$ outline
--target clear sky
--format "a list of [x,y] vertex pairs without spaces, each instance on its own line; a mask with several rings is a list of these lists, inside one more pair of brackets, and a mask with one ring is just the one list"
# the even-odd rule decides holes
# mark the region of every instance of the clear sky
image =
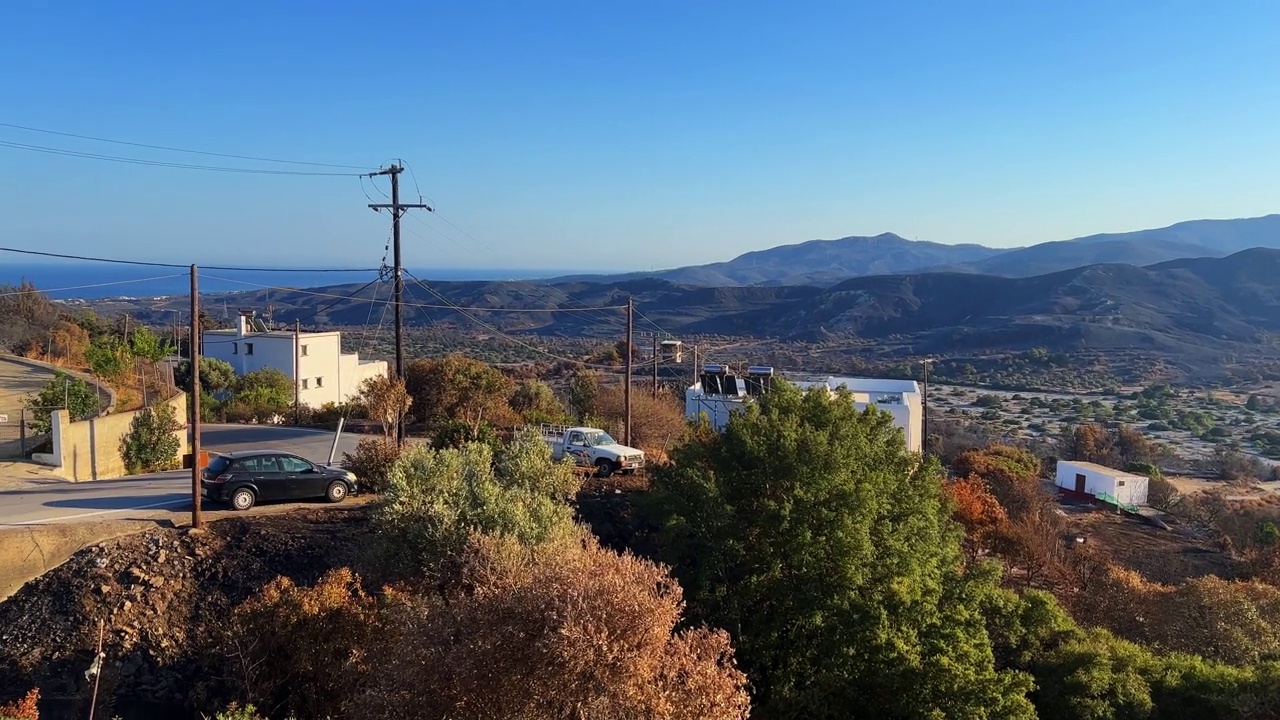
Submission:
[[[6,0],[0,8],[0,122],[147,143],[230,153],[373,166],[401,156],[413,170],[422,192],[466,235],[436,218],[404,222],[408,266],[650,269],[725,259],[749,250],[812,239],[894,232],[910,238],[1007,246],[1158,226],[1192,218],[1257,216],[1280,210],[1280,2],[1266,1],[876,2],[656,0],[357,2],[233,0],[215,3]],[[0,240],[7,245],[178,261],[376,266],[387,238],[388,218],[371,212],[358,179],[227,174],[118,164],[0,148]],[[159,152],[0,128],[2,141],[180,162],[262,166],[258,164]],[[406,200],[418,194],[406,174]]]

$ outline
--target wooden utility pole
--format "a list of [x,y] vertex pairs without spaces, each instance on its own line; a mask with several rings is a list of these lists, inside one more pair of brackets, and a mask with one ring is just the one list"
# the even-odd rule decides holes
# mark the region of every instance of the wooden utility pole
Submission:
[[191,470],[192,492],[192,528],[198,529],[202,528],[201,505],[201,477],[202,469],[200,461],[201,447],[201,402],[200,361],[201,357],[199,317],[198,269],[194,264],[190,266],[191,340],[191,412],[191,446],[192,466]]
[[653,355],[652,392],[652,397],[656,399],[658,395],[659,369],[659,343],[658,336],[655,334],[653,338]]
[[[430,212],[434,211],[430,206],[423,204],[402,204],[399,200],[399,176],[405,169],[401,166],[393,163],[390,167],[367,174],[370,178],[380,175],[389,175],[391,184],[391,203],[370,203],[368,206],[376,211],[386,208],[392,210],[393,237],[394,277],[393,282],[394,292],[393,296],[395,331],[395,376],[400,382],[404,382],[403,313],[403,270],[401,248],[400,220],[406,210],[416,208],[425,209]],[[402,420],[397,427],[397,440],[402,445],[405,440],[405,428]]]
[[627,334],[626,345],[624,400],[625,410],[624,445],[631,446],[632,414],[631,384],[633,368],[634,344],[634,325],[633,321],[634,311],[634,299],[629,296],[626,308],[627,316],[626,330]]
[[301,377],[300,356],[301,358],[300,333],[300,319],[296,319],[293,338],[295,348],[294,357],[295,410],[295,426],[301,426],[300,397]]

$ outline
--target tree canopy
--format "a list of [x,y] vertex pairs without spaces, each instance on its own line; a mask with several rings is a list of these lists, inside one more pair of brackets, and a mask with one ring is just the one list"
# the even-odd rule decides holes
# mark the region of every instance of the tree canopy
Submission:
[[752,680],[760,708],[771,718],[1030,718],[1029,677],[1018,672],[997,671],[974,584],[993,584],[990,574],[970,576],[963,571],[959,532],[941,495],[941,467],[906,450],[902,434],[888,414],[873,407],[859,412],[848,394],[803,393],[782,382],[772,392],[731,420],[723,435],[705,435],[675,451],[675,463],[655,473],[653,516],[658,525],[660,551],[685,589],[692,616],[733,632],[740,662]]

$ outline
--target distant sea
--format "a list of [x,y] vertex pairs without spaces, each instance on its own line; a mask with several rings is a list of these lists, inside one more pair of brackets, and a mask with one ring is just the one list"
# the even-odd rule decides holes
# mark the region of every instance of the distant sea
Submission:
[[[117,297],[153,297],[188,293],[190,285],[188,270],[177,268],[136,266],[69,261],[44,264],[18,264],[0,263],[0,284],[18,285],[24,278],[54,299],[91,299]],[[205,270],[200,272],[199,287],[201,294],[225,292],[250,291],[266,286],[305,288],[369,282],[375,278],[376,273],[364,271],[312,273],[287,271],[275,272],[245,272]],[[427,281],[480,281],[540,279],[587,272],[580,268],[559,270],[555,269],[449,268],[425,269],[407,268],[408,272]]]

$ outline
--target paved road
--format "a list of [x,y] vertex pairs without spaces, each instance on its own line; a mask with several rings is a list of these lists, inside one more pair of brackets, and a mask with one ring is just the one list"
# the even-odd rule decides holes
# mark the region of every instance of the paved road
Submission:
[[[66,481],[35,481],[17,489],[0,491],[0,526],[25,525],[105,519],[146,519],[170,517],[179,522],[191,512],[191,472],[187,470],[121,479],[73,483]],[[202,435],[202,448],[210,451],[223,452],[257,449],[276,449],[297,454],[314,462],[327,462],[333,437],[331,432],[287,427],[220,425],[205,425]],[[342,452],[353,451],[361,436],[344,434],[340,440],[336,460],[341,462]],[[220,515],[224,512],[220,506],[213,505],[209,508]]]

